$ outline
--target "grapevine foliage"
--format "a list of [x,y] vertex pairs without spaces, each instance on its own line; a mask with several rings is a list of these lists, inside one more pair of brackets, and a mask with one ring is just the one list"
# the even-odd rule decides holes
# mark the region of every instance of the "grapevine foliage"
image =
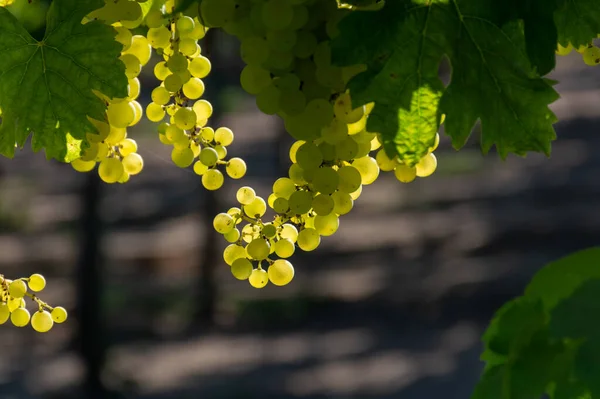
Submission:
[[554,399],[572,399],[596,397],[600,394],[600,361],[600,324],[597,316],[600,312],[600,248],[592,248],[571,255],[548,265],[537,274],[525,291],[523,296],[508,303],[497,312],[483,338],[485,345],[482,360],[486,361],[486,370],[471,399],[495,399],[540,398],[545,392]]
[[0,8],[0,107],[3,113],[3,119],[0,128],[0,153],[9,157],[14,156],[15,144],[23,146],[30,133],[34,133],[32,144],[35,150],[45,149],[48,158],[54,158],[68,162],[79,157],[86,132],[97,132],[87,117],[103,121],[106,104],[91,91],[97,90],[111,97],[125,97],[127,92],[127,80],[124,74],[124,65],[118,58],[122,47],[114,39],[115,33],[113,28],[96,21],[82,24],[82,19],[90,12],[102,6],[102,0],[54,0],[47,14],[47,31],[42,41],[36,41],[6,9]]

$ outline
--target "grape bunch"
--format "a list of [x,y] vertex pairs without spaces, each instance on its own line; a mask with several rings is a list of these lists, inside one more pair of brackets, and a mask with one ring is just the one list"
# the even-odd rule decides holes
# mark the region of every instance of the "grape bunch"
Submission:
[[227,174],[234,179],[241,179],[246,173],[246,164],[241,158],[227,159],[227,147],[234,141],[234,134],[229,128],[221,127],[214,129],[206,125],[213,112],[212,105],[206,100],[201,98],[206,90],[203,80],[211,71],[211,63],[202,53],[197,41],[203,38],[207,30],[198,19],[179,13],[168,18],[166,14],[173,12],[173,3],[168,3],[160,10],[153,10],[146,16],[146,23],[149,27],[147,38],[150,44],[164,59],[155,65],[154,74],[162,83],[153,90],[151,95],[152,101],[146,108],[146,115],[151,122],[161,122],[169,114],[169,122],[161,123],[158,128],[160,139],[162,143],[173,147],[171,154],[172,161],[177,167],[186,168],[192,166],[195,173],[202,177],[202,185],[209,190],[217,190],[224,184],[224,175],[218,166],[223,166]]
[[[338,33],[337,24],[350,10],[339,8],[337,1],[293,0],[203,0],[200,6],[202,21],[209,27],[219,27],[241,40],[241,57],[246,64],[240,78],[242,89],[256,97],[257,107],[264,113],[281,117],[288,133],[296,140],[290,149],[291,166],[287,176],[276,180],[266,201],[249,187],[241,187],[236,194],[240,205],[216,216],[212,225],[229,243],[223,255],[234,276],[241,280],[248,280],[253,287],[263,288],[269,281],[275,285],[286,285],[294,278],[294,268],[288,260],[297,247],[304,251],[313,251],[321,244],[321,237],[330,236],[338,230],[341,216],[351,211],[364,186],[372,184],[382,171],[393,172],[398,180],[405,183],[431,175],[438,165],[434,153],[440,136],[433,137],[428,153],[417,164],[407,164],[396,157],[390,158],[383,148],[378,133],[367,131],[367,121],[375,103],[355,107],[346,85],[352,77],[366,69],[363,65],[339,67],[332,64],[330,42]],[[267,206],[276,213],[272,221],[265,220]]]
[[143,159],[137,152],[138,148],[136,141],[128,137],[127,128],[136,125],[141,119],[143,115],[143,109],[140,103],[136,100],[140,93],[140,82],[137,77],[140,73],[143,66],[149,62],[151,55],[151,49],[145,37],[140,35],[132,35],[130,30],[138,26],[142,12],[139,3],[125,0],[120,0],[116,2],[107,2],[104,7],[92,13],[87,17],[102,19],[112,24],[117,33],[115,40],[124,45],[120,59],[125,64],[125,73],[128,79],[128,98],[109,98],[101,93],[95,92],[107,105],[106,121],[90,120],[98,132],[86,134],[90,146],[82,152],[81,157],[71,162],[72,167],[79,172],[88,172],[94,169],[97,164],[99,177],[106,183],[124,183],[130,180],[130,176],[139,174],[142,170],[144,165]]
[[[62,307],[52,307],[32,293],[29,290],[36,293],[42,291],[46,285],[46,280],[41,274],[34,274],[27,278],[21,278],[14,280],[9,280],[0,274],[0,324],[6,323],[9,319],[14,326],[19,327],[24,327],[31,323],[32,328],[38,332],[47,332],[53,327],[54,323],[62,323],[66,320],[68,315],[66,310]],[[29,297],[38,307],[38,309],[32,316],[26,306],[25,297]]]
[[[595,66],[600,65],[600,47],[596,46],[591,41],[587,45],[583,45],[576,49],[577,52],[580,53],[585,64],[589,66]],[[558,43],[557,47],[556,54],[561,56],[565,56],[569,54],[573,51],[574,47],[570,43],[565,47]]]

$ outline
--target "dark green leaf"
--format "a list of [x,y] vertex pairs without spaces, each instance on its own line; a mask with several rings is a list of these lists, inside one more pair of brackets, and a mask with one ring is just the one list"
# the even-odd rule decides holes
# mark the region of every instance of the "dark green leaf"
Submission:
[[563,46],[567,46],[569,42],[576,48],[587,44],[600,33],[600,8],[597,0],[556,0],[559,4],[558,10],[555,14],[555,20],[558,30],[558,40]]

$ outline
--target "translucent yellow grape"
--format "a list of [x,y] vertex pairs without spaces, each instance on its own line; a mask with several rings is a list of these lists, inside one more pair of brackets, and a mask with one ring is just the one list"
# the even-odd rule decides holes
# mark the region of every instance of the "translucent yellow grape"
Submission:
[[395,176],[400,182],[405,183],[409,183],[415,180],[416,176],[417,176],[417,172],[415,167],[410,167],[406,165],[402,164],[398,164],[394,171]]
[[294,225],[286,223],[287,224],[283,224],[280,233],[279,233],[281,238],[285,238],[295,243],[297,240],[299,234],[297,229]]
[[218,213],[213,220],[213,226],[216,231],[221,234],[226,234],[235,228],[235,224],[234,220],[230,215],[226,213]]
[[152,122],[159,122],[163,120],[165,116],[165,112],[162,106],[154,102],[153,102],[149,104],[148,105],[146,109],[146,115],[148,119]]
[[213,109],[212,105],[207,101],[205,100],[199,100],[194,103],[193,107],[192,107],[197,116],[198,120],[203,120],[208,119],[212,115]]
[[192,78],[183,85],[182,89],[185,96],[190,99],[196,99],[201,98],[205,91],[205,86],[202,80],[198,78]]
[[71,162],[71,167],[72,165],[73,169],[79,172],[88,172],[94,169],[95,165],[96,165],[96,161],[92,160],[93,161],[85,161],[80,158],[76,159]]
[[260,289],[261,288],[265,287],[268,283],[269,279],[268,274],[265,270],[261,269],[254,269],[251,274],[249,278],[249,281],[252,287]]
[[298,233],[297,242],[298,246],[304,251],[312,251],[316,249],[319,245],[321,240],[320,236],[316,230],[312,228],[306,228]]
[[164,86],[169,92],[174,93],[180,90],[182,87],[184,83],[179,75],[175,74],[171,74],[166,77],[164,81]]
[[54,322],[50,313],[46,311],[36,311],[31,318],[31,322],[32,328],[36,331],[41,333],[48,332],[53,326]]
[[600,48],[593,46],[585,49],[582,54],[583,60],[585,64],[591,66],[595,66],[600,64]]
[[54,307],[51,313],[52,318],[55,323],[59,323],[59,324],[64,322],[67,320],[68,314],[66,310],[62,307],[58,306],[60,307]]
[[174,114],[174,121],[177,126],[183,130],[187,130],[192,129],[196,125],[197,117],[196,113],[194,112],[192,108],[181,108]]
[[201,176],[207,171],[209,167],[204,164],[200,161],[198,161],[194,163],[193,169],[196,174],[200,176]]
[[397,162],[395,158],[394,159],[390,159],[385,150],[386,149],[383,149],[379,150],[375,158],[379,167],[382,171],[390,171],[394,170],[397,164]]
[[254,190],[250,187],[246,186],[239,188],[236,194],[236,198],[239,203],[243,205],[249,205],[256,198],[256,194]]
[[124,157],[122,161],[124,169],[129,175],[135,175],[139,174],[142,170],[144,165],[143,158],[139,154],[135,153],[131,153]]
[[131,103],[127,102],[122,102],[118,103],[110,103],[107,110],[107,114],[110,125],[119,128],[126,128],[134,121],[135,117],[135,111],[134,107]]
[[422,158],[415,167],[416,169],[416,175],[420,177],[427,177],[434,173],[437,167],[437,159],[433,153],[430,153]]
[[267,206],[263,198],[256,196],[251,203],[244,206],[244,211],[248,216],[256,218],[262,217],[266,211]]
[[152,53],[151,46],[146,37],[140,35],[136,35],[132,37],[132,43],[129,49],[125,51],[125,53],[132,54],[138,58],[142,65],[146,65],[149,61]]
[[219,170],[215,169],[210,169],[202,175],[202,182],[204,187],[209,190],[216,190],[223,186],[224,180],[224,176]]
[[172,160],[178,167],[185,168],[191,165],[194,160],[194,156],[193,151],[189,148],[185,148],[181,149],[173,148],[171,155]]
[[228,162],[226,166],[226,171],[229,176],[233,179],[239,179],[245,176],[247,169],[246,163],[240,158],[231,158]]
[[213,148],[208,147],[202,149],[199,156],[199,160],[204,164],[210,167],[216,164],[218,160],[218,155],[217,151]]
[[254,240],[250,242],[246,248],[246,251],[249,257],[256,260],[263,260],[267,258],[270,252],[270,244],[265,240],[260,238]]
[[223,258],[226,264],[232,265],[235,260],[242,258],[246,258],[246,252],[245,248],[239,245],[235,244],[229,244],[223,252]]
[[376,180],[379,175],[380,170],[375,159],[367,156],[362,158],[356,159],[351,165],[358,170],[361,176],[361,180],[363,185],[367,185],[372,183]]
[[14,298],[21,298],[24,296],[27,291],[27,287],[26,283],[22,280],[15,280],[10,283],[8,287],[8,291],[10,295]]
[[275,285],[280,286],[284,286],[290,283],[294,276],[294,269],[292,264],[288,261],[283,259],[279,259],[274,262],[270,265],[268,269],[268,273],[269,281]]
[[136,141],[132,139],[128,138],[126,138],[126,139],[120,142],[119,145],[119,151],[121,155],[122,156],[126,156],[134,152],[137,152],[138,147]]
[[132,79],[136,77],[140,74],[142,66],[140,61],[135,55],[131,54],[124,54],[120,56],[121,61],[125,64],[125,73],[128,79]]
[[279,240],[274,244],[275,250],[276,255],[280,257],[281,258],[288,258],[292,256],[295,251],[295,247],[294,243],[289,239],[283,238]]
[[7,322],[10,317],[10,313],[11,313],[8,305],[4,303],[0,303],[0,325],[1,325]]
[[38,274],[32,274],[29,278],[28,285],[31,290],[35,292],[39,292],[43,290],[44,289],[46,285],[46,281],[44,277],[42,275]]
[[339,226],[339,218],[334,214],[323,215],[316,215],[314,222],[314,227],[317,232],[322,236],[329,236],[333,234],[338,230]]
[[138,98],[140,93],[141,87],[141,86],[140,82],[138,78],[134,78],[129,80],[128,89],[128,99],[130,100],[134,100]]
[[154,89],[153,90],[151,94],[151,98],[153,102],[159,105],[164,105],[168,104],[171,98],[171,96],[169,92],[163,86],[159,86]]
[[101,161],[98,170],[99,177],[106,183],[116,183],[121,177],[124,171],[124,168],[122,163],[119,159],[115,158],[106,158]]
[[29,311],[25,308],[19,308],[12,311],[11,316],[10,318],[13,325],[17,327],[25,327],[29,322],[31,317]]

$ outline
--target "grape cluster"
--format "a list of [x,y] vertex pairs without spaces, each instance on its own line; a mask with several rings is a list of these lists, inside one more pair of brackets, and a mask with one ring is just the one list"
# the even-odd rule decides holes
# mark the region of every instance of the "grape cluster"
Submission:
[[98,132],[86,134],[90,146],[82,152],[81,157],[71,162],[72,167],[79,172],[90,172],[98,164],[98,174],[105,183],[124,183],[130,180],[130,176],[138,174],[142,171],[144,164],[143,159],[137,152],[138,147],[136,141],[128,137],[127,128],[136,125],[141,119],[143,115],[143,108],[137,100],[140,93],[140,82],[137,77],[140,73],[143,66],[149,62],[151,55],[151,49],[145,37],[140,35],[132,35],[130,30],[140,25],[142,12],[138,3],[125,0],[120,0],[116,2],[107,2],[104,7],[92,13],[87,17],[102,19],[113,26],[117,33],[115,40],[124,45],[120,58],[125,66],[125,73],[129,81],[127,97],[111,99],[101,93],[95,92],[107,104],[106,121],[90,120]]
[[[383,170],[393,172],[399,181],[407,183],[432,174],[438,165],[433,153],[439,140],[432,141],[430,151],[415,165],[405,164],[395,156],[392,160],[381,146],[379,135],[366,129],[368,117],[374,107],[373,103],[355,107],[346,85],[351,78],[365,70],[364,66],[336,67],[331,62],[330,39],[338,35],[337,24],[350,11],[338,8],[337,1],[293,0],[203,0],[200,7],[203,22],[210,27],[220,27],[241,40],[241,56],[246,65],[241,74],[240,81],[243,89],[256,97],[257,107],[264,113],[281,117],[289,134],[296,139],[290,150],[291,165],[287,176],[276,180],[266,202],[249,187],[241,187],[236,194],[240,205],[216,216],[213,222],[214,227],[230,244],[224,251],[224,258],[236,278],[249,281],[253,287],[262,288],[270,281],[276,285],[287,285],[294,277],[294,268],[288,260],[297,247],[304,251],[313,251],[320,245],[321,237],[332,235],[339,229],[339,217],[350,212],[364,185],[372,184]],[[271,223],[263,220],[268,206],[276,213]]]
[[[600,47],[596,46],[591,42],[586,45],[581,46],[575,50],[580,53],[585,64],[589,66],[595,66],[600,65]],[[565,47],[558,43],[556,53],[561,56],[565,56],[569,54],[573,51],[574,47],[570,43]]]
[[211,71],[211,62],[202,55],[198,40],[203,38],[207,29],[198,19],[178,13],[169,18],[164,14],[172,12],[173,4],[167,3],[162,10],[153,10],[146,16],[146,23],[149,28],[147,35],[148,42],[164,59],[155,65],[154,74],[162,83],[153,90],[151,95],[152,101],[146,108],[146,114],[149,120],[155,122],[162,122],[166,115],[170,117],[168,122],[161,123],[158,128],[161,143],[172,146],[171,158],[176,166],[186,168],[192,165],[194,172],[202,177],[202,185],[209,190],[219,189],[224,184],[224,175],[218,167],[223,165],[227,174],[234,179],[242,178],[246,173],[246,164],[241,158],[227,159],[227,147],[234,141],[234,134],[229,128],[220,127],[216,130],[206,125],[213,112],[212,105],[206,100],[201,98],[206,90],[203,80]]
[[[67,318],[67,311],[62,307],[52,307],[45,302],[38,298],[36,294],[32,294],[29,290],[36,293],[42,291],[46,285],[46,280],[41,274],[34,274],[27,278],[22,278],[14,280],[5,279],[0,273],[0,324],[6,323],[9,319],[14,326],[19,327],[24,327],[30,323],[33,329],[38,332],[47,332],[53,327],[54,323],[63,323]],[[27,296],[38,305],[38,309],[32,316],[26,306],[25,297]]]

